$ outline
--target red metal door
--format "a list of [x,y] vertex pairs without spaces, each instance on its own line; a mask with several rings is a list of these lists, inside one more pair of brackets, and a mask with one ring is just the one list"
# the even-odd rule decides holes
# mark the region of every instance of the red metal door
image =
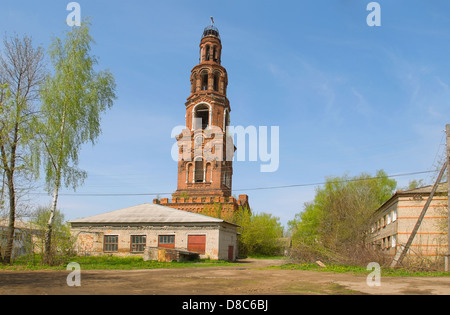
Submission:
[[188,251],[195,252],[201,254],[205,254],[206,236],[207,235],[188,235]]
[[234,261],[234,246],[228,246],[228,260],[230,261]]

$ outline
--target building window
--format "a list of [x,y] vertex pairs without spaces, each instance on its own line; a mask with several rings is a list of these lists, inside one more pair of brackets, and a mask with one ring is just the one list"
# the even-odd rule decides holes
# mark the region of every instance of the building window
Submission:
[[203,160],[204,159],[200,158],[195,161],[195,182],[198,183],[204,182],[204,171]]
[[215,46],[213,46],[213,61],[217,62],[217,47]]
[[201,90],[208,90],[208,74],[206,73],[202,75],[202,81]]
[[217,74],[215,74],[213,80],[213,90],[215,91],[219,91],[219,75]]
[[396,246],[396,235],[393,235],[392,238],[392,245],[391,245],[394,249]]
[[205,60],[208,61],[210,60],[210,46],[208,45],[206,45],[206,49]]
[[392,222],[395,222],[397,219],[397,210],[393,210],[392,215]]
[[118,250],[118,235],[105,235],[104,238],[104,252],[117,252]]
[[210,117],[209,109],[207,105],[202,104],[202,105],[197,106],[194,115],[195,120],[194,121],[194,129],[199,129],[199,128],[203,129],[203,130],[207,128],[209,124],[209,115]]
[[175,240],[175,235],[160,235],[159,238],[159,243],[162,244],[174,244]]
[[144,252],[144,251],[146,244],[146,235],[132,235],[131,238],[131,244],[130,251],[133,252]]
[[158,240],[158,245],[159,247],[170,248],[174,248],[175,246],[175,235],[159,235]]

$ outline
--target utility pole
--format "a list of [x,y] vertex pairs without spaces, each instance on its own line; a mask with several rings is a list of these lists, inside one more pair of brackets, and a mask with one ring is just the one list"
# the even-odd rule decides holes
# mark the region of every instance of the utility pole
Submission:
[[450,257],[450,124],[446,124],[446,150],[447,172],[447,183],[448,199],[447,201],[448,205],[447,209],[448,221],[448,226],[447,230],[448,238],[447,249],[448,247],[447,255],[445,261],[445,271],[447,272],[449,271]]

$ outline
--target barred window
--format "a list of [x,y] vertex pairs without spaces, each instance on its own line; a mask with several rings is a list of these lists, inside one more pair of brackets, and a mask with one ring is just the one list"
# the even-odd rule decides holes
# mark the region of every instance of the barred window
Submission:
[[130,251],[133,252],[144,252],[144,251],[146,244],[146,235],[132,235],[131,238],[131,247]]
[[104,238],[104,252],[117,252],[118,250],[118,235],[105,235]]

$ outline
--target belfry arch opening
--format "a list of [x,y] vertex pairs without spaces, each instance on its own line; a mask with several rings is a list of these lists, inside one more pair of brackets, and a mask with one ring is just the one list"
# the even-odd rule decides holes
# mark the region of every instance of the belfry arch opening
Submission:
[[208,61],[210,60],[210,46],[208,45],[206,45],[206,47],[205,60]]
[[213,79],[213,90],[215,91],[219,91],[219,80],[220,78],[218,73],[215,73]]
[[208,73],[203,73],[201,76],[201,90],[203,90],[203,91],[208,89]]
[[213,48],[213,61],[216,62],[217,62],[217,48],[215,45]]

